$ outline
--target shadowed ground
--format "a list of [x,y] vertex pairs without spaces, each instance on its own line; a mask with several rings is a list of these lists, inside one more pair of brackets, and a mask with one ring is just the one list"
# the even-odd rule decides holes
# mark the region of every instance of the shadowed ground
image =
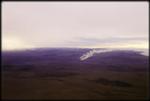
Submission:
[[80,61],[80,56],[86,52],[87,52],[91,49],[36,49],[38,50],[33,50],[14,52],[3,52],[2,57],[3,57],[2,72],[2,99],[79,99],[100,100],[104,100],[102,99],[108,100],[131,99],[137,100],[142,99],[148,99],[149,95],[148,88],[149,90],[148,81],[148,57],[139,54],[139,53],[131,51],[118,51],[108,52],[100,54],[95,55],[92,57],[84,61]]

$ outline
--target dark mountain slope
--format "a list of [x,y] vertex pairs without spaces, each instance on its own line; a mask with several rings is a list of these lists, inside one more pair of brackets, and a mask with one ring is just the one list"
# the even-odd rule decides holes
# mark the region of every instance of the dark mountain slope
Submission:
[[135,70],[139,71],[144,70],[144,71],[148,69],[148,56],[146,56],[142,55],[137,52],[131,51],[112,51],[103,53],[95,54],[91,57],[83,61],[80,61],[80,57],[87,52],[91,50],[89,49],[65,49],[61,48],[59,49],[55,48],[57,49],[42,49],[32,50],[8,52],[4,52],[2,53],[3,69],[6,70],[26,70],[42,68],[47,68],[51,69],[60,68],[69,68],[67,69],[74,68],[80,68],[85,67],[89,69],[90,68],[101,69],[105,69],[117,71],[131,71]]

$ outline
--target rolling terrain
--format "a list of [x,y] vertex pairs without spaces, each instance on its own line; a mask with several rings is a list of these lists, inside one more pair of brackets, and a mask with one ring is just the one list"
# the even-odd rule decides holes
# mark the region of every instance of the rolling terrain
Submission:
[[80,60],[80,57],[84,54],[90,51],[91,49],[67,48],[47,48],[41,49],[18,51],[10,51],[2,52],[2,99],[48,99],[52,100],[68,99],[91,100],[118,100],[122,99],[126,100],[130,100],[134,99],[135,100],[140,99],[144,100],[149,99],[149,76],[148,78],[149,72],[149,65],[148,60],[149,56],[145,56],[136,51],[118,50],[111,51],[95,54],[91,57],[83,61]]

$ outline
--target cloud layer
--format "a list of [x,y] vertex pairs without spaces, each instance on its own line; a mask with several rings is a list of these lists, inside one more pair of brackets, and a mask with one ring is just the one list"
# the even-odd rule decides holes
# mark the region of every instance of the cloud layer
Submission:
[[21,40],[23,44],[18,47],[22,48],[26,46],[39,47],[98,47],[103,47],[105,46],[118,47],[123,45],[127,47],[132,46],[144,48],[148,48],[148,2],[2,2],[2,36],[3,46],[13,47],[15,48],[15,44],[12,42],[6,44],[4,41],[7,40],[13,40],[13,38]]

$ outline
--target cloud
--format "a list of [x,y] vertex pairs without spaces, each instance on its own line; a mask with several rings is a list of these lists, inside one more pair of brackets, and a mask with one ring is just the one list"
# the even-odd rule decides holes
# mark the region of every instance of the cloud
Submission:
[[2,2],[2,36],[7,36],[2,40],[9,39],[7,37],[13,36],[15,37],[19,37],[20,40],[23,40],[23,43],[27,43],[36,47],[102,47],[106,46],[111,45],[115,47],[115,44],[119,45],[126,44],[133,44],[131,45],[140,44],[147,44],[148,36],[148,2],[51,2],[47,3],[43,2]]
[[141,43],[145,44],[146,42],[148,45],[148,38],[144,37],[113,37],[99,38],[89,38],[79,37],[81,38],[77,38],[73,40],[66,42],[69,44],[75,46],[73,45],[78,46],[90,46],[88,47],[99,45],[101,46],[102,44],[103,46],[106,45],[108,46],[109,45],[111,46],[112,44],[115,48],[115,46],[118,47],[118,45],[124,44],[125,46],[125,44],[128,45],[132,45],[132,44],[134,45],[136,43],[140,45]]
[[2,50],[17,50],[24,49],[33,48],[35,47],[30,44],[22,40],[17,37],[11,36],[12,37],[8,36],[10,37],[4,37],[3,35],[2,46]]

